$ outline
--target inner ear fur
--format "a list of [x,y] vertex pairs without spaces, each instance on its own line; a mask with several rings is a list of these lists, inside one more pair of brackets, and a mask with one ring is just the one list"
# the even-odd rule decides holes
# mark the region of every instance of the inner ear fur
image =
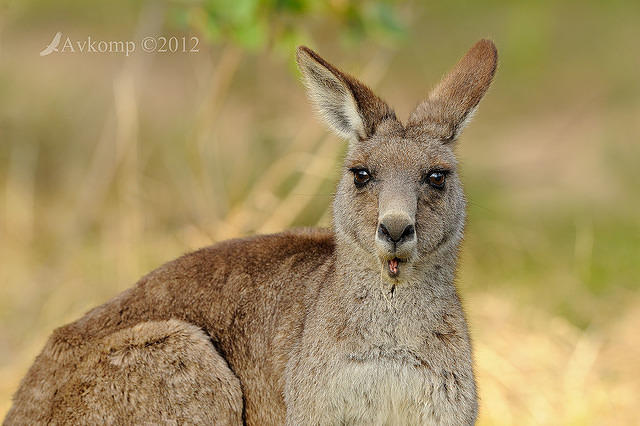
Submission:
[[341,71],[329,63],[308,47],[300,46],[297,50],[297,61],[310,97],[316,107],[331,129],[339,135],[348,139],[363,140],[372,136],[380,122],[389,119],[396,119],[395,113],[385,102],[375,95],[371,89],[353,77]]
[[429,94],[426,100],[419,105],[410,116],[408,122],[408,126],[420,126],[422,130],[434,137],[446,142],[455,140],[469,121],[483,96],[487,91],[493,79],[497,66],[497,49],[492,41],[484,39],[476,43],[466,54]]

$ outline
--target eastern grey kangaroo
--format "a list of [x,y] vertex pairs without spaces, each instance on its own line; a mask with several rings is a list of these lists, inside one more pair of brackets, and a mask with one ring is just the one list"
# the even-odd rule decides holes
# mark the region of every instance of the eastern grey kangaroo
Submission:
[[454,284],[457,258],[465,223],[465,202],[454,153],[455,141],[491,83],[497,66],[497,51],[492,41],[479,40],[402,124],[391,108],[365,85],[333,66],[307,47],[297,48],[297,61],[312,102],[332,130],[350,143],[333,203],[332,229],[307,229],[222,242],[176,259],[145,276],[134,286],[70,324],[55,330],[21,383],[4,424],[80,424],[187,423],[263,425],[368,424],[474,424],[478,406],[470,341],[465,318]]

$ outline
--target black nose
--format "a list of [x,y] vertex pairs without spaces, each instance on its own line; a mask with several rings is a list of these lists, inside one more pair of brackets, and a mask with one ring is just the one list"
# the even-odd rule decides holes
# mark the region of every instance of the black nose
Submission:
[[390,241],[396,243],[412,238],[415,233],[415,229],[413,224],[409,224],[405,221],[393,220],[396,218],[389,218],[391,219],[381,221],[378,227],[378,234],[381,239],[385,239]]

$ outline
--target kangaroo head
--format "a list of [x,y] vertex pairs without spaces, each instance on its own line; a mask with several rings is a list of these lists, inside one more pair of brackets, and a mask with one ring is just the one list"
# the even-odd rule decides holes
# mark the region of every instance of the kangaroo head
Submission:
[[443,254],[450,257],[462,238],[465,219],[465,202],[454,153],[454,142],[470,118],[491,83],[497,64],[497,50],[490,40],[482,40],[475,44],[411,114],[406,124],[400,122],[391,108],[365,85],[331,65],[310,49],[303,47],[298,48],[297,61],[310,97],[317,109],[333,131],[349,140],[349,147],[334,202],[334,227],[338,244],[358,254],[357,259],[362,263],[381,270],[384,277],[394,283],[408,281],[427,264],[441,258]]

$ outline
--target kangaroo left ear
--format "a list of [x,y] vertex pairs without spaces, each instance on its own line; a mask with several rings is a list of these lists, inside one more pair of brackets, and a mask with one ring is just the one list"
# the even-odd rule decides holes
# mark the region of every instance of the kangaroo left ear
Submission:
[[454,141],[470,120],[477,106],[492,82],[497,66],[497,49],[492,41],[484,39],[476,43],[448,74],[441,81],[431,92],[426,100],[419,105],[409,118],[408,125],[413,126],[419,126],[429,134],[445,142]]
[[352,141],[364,140],[372,136],[380,122],[386,119],[395,118],[395,114],[391,108],[371,91],[368,87],[359,81],[334,67],[309,48],[302,46],[297,49],[297,62],[304,79],[309,96],[329,127],[338,135]]

